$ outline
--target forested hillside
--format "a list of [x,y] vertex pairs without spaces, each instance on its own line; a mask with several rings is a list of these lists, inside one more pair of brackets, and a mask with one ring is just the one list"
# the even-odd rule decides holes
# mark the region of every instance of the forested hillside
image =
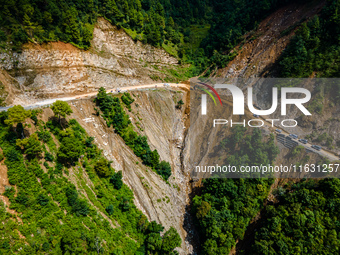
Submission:
[[[135,206],[133,192],[123,181],[123,173],[112,168],[99,147],[76,120],[66,118],[72,111],[66,103],[58,101],[48,110],[54,113],[47,122],[42,117],[44,110],[27,111],[21,105],[0,113],[0,160],[7,170],[9,184],[1,195],[10,204],[9,208],[0,201],[0,254],[73,254],[178,254],[173,250],[184,242],[173,227],[165,231],[162,225],[152,222]],[[191,76],[201,75],[210,76],[213,70],[225,67],[238,53],[242,48],[246,33],[256,28],[263,19],[281,7],[290,4],[310,4],[308,0],[199,0],[8,0],[0,2],[0,52],[20,52],[26,42],[37,44],[60,41],[74,45],[82,52],[91,51],[91,43],[94,28],[99,17],[103,17],[116,26],[125,30],[133,39],[165,50],[177,58],[181,64],[189,64]],[[200,237],[199,254],[224,255],[234,250],[240,254],[339,254],[340,247],[339,194],[339,180],[292,181],[272,192],[273,179],[205,179],[199,189],[199,193],[192,199],[192,215]],[[309,19],[300,21],[281,33],[281,38],[288,34],[292,36],[285,50],[278,53],[279,59],[268,73],[284,77],[340,77],[340,0],[326,0],[321,12]],[[113,96],[101,88],[95,99],[97,117],[103,119],[107,127],[114,131],[142,165],[157,173],[166,186],[176,173],[172,172],[170,163],[160,159],[159,151],[152,149],[146,136],[132,124],[128,114],[135,99],[129,92]],[[264,137],[259,129],[249,132],[241,128],[234,128],[230,136],[219,144],[227,156],[225,164],[240,165],[273,164],[279,152],[272,136]],[[318,116],[322,115],[325,107],[338,107],[340,100],[340,85],[320,86],[313,91],[313,97],[308,108]],[[235,248],[236,244],[244,241],[246,231],[256,216],[262,214],[251,240],[246,240],[247,248]],[[311,133],[307,138],[330,147],[337,142],[325,130],[322,135]],[[271,193],[275,194],[276,202],[268,205],[264,202]],[[159,67],[139,59],[142,65],[162,71]],[[91,79],[104,72],[100,70],[97,74],[87,73]],[[176,71],[168,69],[169,73],[179,77]],[[124,70],[131,70],[123,63],[119,63]],[[153,81],[160,80],[158,76],[151,75]],[[97,54],[110,55],[99,49]],[[19,72],[15,64],[12,73]],[[175,146],[182,151],[182,144]],[[25,91],[37,89],[28,87]]]
[[303,23],[296,33],[286,50],[285,50],[279,63],[281,73],[282,77],[310,77],[314,71],[316,72],[318,77],[340,77],[340,3],[338,0],[331,1],[328,1],[321,14],[312,18],[310,21]]
[[58,40],[71,43],[83,49],[89,49],[92,36],[93,28],[98,17],[103,16],[115,25],[122,27],[135,39],[159,47],[163,47],[170,53],[180,58],[185,62],[193,63],[198,69],[192,74],[198,74],[205,68],[210,65],[222,67],[235,55],[228,53],[241,39],[241,37],[245,32],[255,28],[260,21],[277,8],[292,1],[288,0],[282,1],[270,1],[266,0],[254,1],[214,1],[210,0],[198,1],[186,1],[116,0],[81,1],[77,0],[50,1],[36,0],[10,0],[0,2],[0,40],[2,47],[6,47],[4,43],[10,41],[12,49],[19,50],[22,44],[31,41],[40,43]]
[[338,212],[340,208],[339,191],[339,179],[325,179],[320,181],[310,180],[296,184],[289,183],[283,188],[277,190],[279,201],[276,205],[267,205],[264,212],[264,216],[256,231],[254,243],[248,251],[248,253],[255,254],[262,254],[266,255],[273,254],[338,254],[340,249],[340,242],[339,238],[340,224]]
[[89,136],[74,118],[66,121],[65,117],[73,111],[66,102],[56,101],[51,107],[54,113],[46,123],[41,118],[44,110],[36,110],[28,111],[19,105],[1,113],[0,122],[1,159],[7,167],[7,174],[10,185],[6,186],[3,196],[8,197],[10,204],[10,212],[1,200],[0,207],[1,230],[0,235],[0,254],[7,254],[113,254],[172,254],[174,248],[181,245],[181,238],[173,227],[161,234],[165,227],[155,222],[149,222],[146,217],[134,204],[132,191],[122,182],[122,172],[115,171],[94,142],[94,138]]
[[[203,181],[202,195],[193,197],[193,212],[200,228],[202,254],[228,254],[235,245],[238,239],[243,239],[246,230],[250,222],[256,215],[263,206],[263,202],[267,198],[273,179],[262,178],[258,179],[239,179],[217,178],[208,178]],[[272,164],[276,157],[279,151],[273,141],[274,137],[270,137],[266,139],[262,136],[260,129],[256,129],[251,133],[245,133],[246,129],[242,127],[237,127],[232,129],[232,134],[226,139],[221,142],[223,145],[223,152],[229,155],[223,165],[261,165]]]

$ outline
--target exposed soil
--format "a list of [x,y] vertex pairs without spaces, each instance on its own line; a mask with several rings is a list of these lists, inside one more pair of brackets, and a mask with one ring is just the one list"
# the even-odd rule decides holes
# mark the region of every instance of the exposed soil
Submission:
[[294,34],[301,23],[304,22],[313,17],[320,12],[326,1],[313,1],[306,4],[292,4],[284,7],[270,15],[260,23],[257,29],[244,35],[244,40],[232,51],[237,51],[238,53],[234,60],[228,63],[227,67],[217,70],[213,77],[226,77],[230,78],[237,77],[242,77],[246,78],[251,77],[264,77],[268,75],[275,76],[273,69],[281,54],[288,44],[290,39]]

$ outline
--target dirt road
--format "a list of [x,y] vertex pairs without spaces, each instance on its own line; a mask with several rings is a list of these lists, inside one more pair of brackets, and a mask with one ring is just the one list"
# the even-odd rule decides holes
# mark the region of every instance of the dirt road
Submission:
[[[155,84],[148,84],[133,86],[129,86],[118,88],[107,89],[106,91],[109,93],[116,93],[144,89],[167,88],[180,88],[189,89],[190,86],[188,84],[180,83],[159,83]],[[76,100],[84,98],[94,97],[98,92],[90,92],[92,93],[83,94],[75,96],[70,97],[58,98],[49,99],[45,100],[29,105],[22,105],[26,109],[31,109],[49,105],[53,104],[56,100],[69,101]],[[313,149],[309,143],[305,144],[299,142],[299,144],[312,151],[322,156],[327,158],[332,161],[339,160],[339,157],[334,153],[330,151],[322,149],[319,151]],[[265,116],[258,117],[264,121],[264,127],[270,129],[275,128],[279,127],[272,127],[272,123],[266,120]],[[0,111],[5,111],[11,107],[0,107]],[[282,130],[282,134],[289,135],[284,129],[280,128]],[[252,114],[248,109],[247,112],[248,114]],[[232,101],[227,103],[232,105]]]
[[[184,88],[188,89],[189,85],[180,83],[179,84],[175,83],[158,83],[156,84],[148,84],[132,86],[129,86],[118,88],[107,89],[106,91],[109,93],[116,93],[129,91],[134,90],[144,89],[163,88]],[[75,96],[69,97],[56,98],[44,100],[33,104],[25,105],[21,105],[26,109],[31,109],[49,105],[53,104],[54,102],[58,100],[65,101],[70,101],[94,96],[99,92],[90,92],[92,93],[83,94]],[[11,106],[7,107],[0,107],[0,111],[4,111],[8,110]]]

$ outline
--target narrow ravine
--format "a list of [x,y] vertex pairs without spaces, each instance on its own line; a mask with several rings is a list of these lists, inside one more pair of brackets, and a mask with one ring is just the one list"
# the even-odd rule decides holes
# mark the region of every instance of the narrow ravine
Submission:
[[[184,132],[183,144],[181,149],[180,156],[181,171],[186,178],[186,199],[187,203],[185,207],[185,210],[183,224],[183,228],[187,233],[185,240],[184,239],[187,248],[188,254],[193,255],[198,254],[199,248],[199,236],[198,231],[194,223],[194,219],[191,211],[192,205],[192,200],[196,193],[193,189],[193,181],[191,177],[190,172],[186,169],[186,165],[188,165],[186,161],[187,160],[184,155],[187,144],[186,145],[187,140],[186,138],[188,134],[190,125],[190,118],[186,118],[185,123],[184,122],[186,128]],[[190,115],[190,91],[189,89],[186,95],[185,106],[186,106],[185,113],[189,117]]]

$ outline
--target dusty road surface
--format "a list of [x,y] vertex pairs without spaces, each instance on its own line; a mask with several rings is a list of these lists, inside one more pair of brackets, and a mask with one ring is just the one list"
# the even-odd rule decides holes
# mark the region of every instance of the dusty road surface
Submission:
[[[129,86],[118,88],[107,89],[106,91],[109,93],[116,93],[142,89],[165,88],[183,88],[188,89],[189,85],[181,83],[158,83],[156,84],[148,84],[132,86]],[[96,92],[90,92],[92,93],[83,94],[70,97],[55,98],[44,100],[33,104],[25,105],[21,105],[26,109],[30,109],[44,106],[53,104],[54,102],[58,100],[65,101],[70,101],[94,96],[98,93]],[[11,107],[11,106],[7,107],[0,107],[0,111],[5,111]]]

